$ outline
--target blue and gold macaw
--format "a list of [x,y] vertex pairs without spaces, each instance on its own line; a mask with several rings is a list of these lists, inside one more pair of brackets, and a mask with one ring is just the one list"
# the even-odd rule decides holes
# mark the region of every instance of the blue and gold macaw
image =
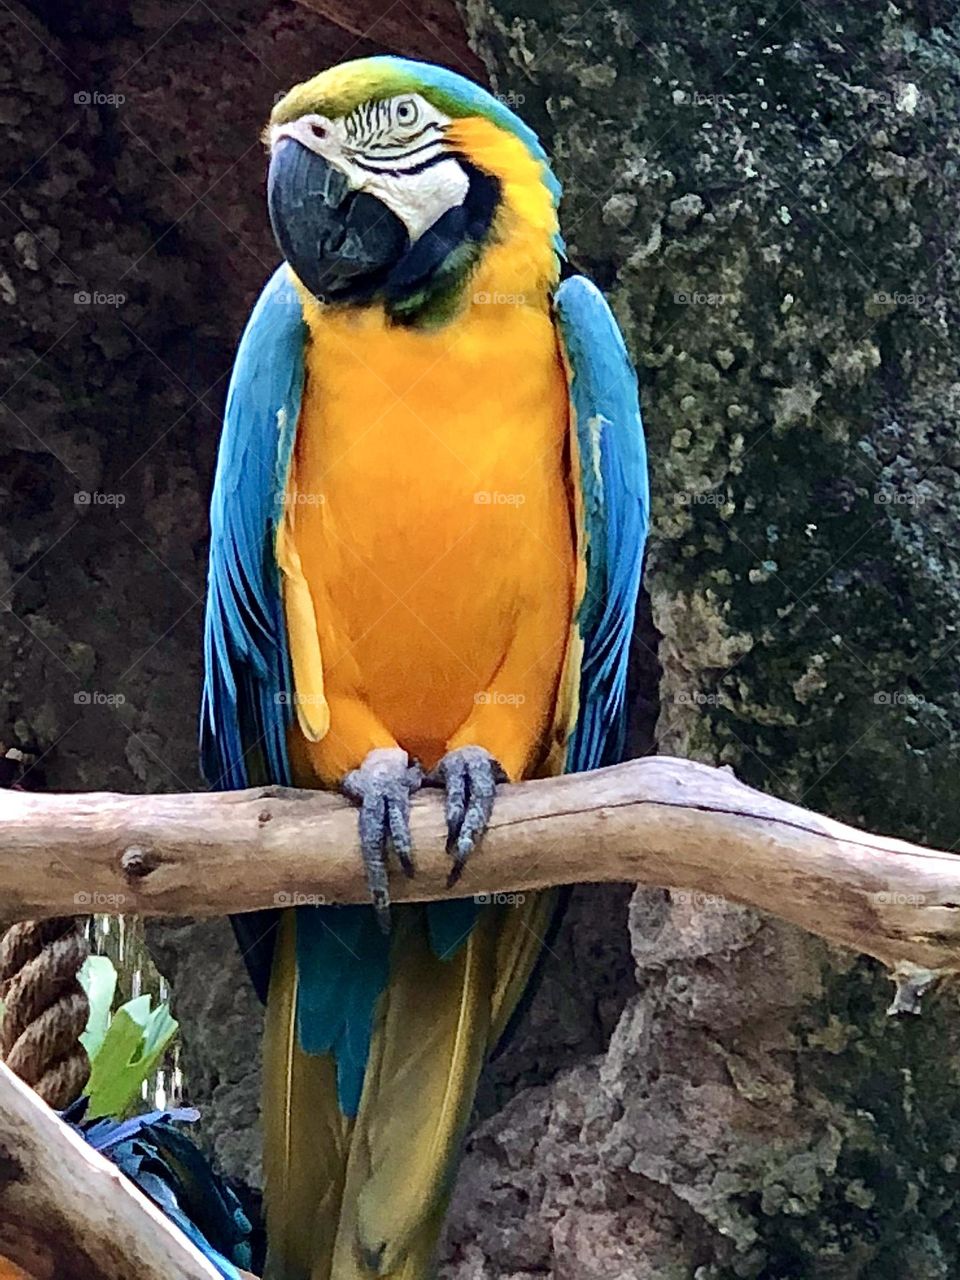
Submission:
[[480,1071],[514,1013],[556,909],[555,893],[531,895],[519,906],[458,901],[389,908],[387,853],[412,875],[409,799],[423,782],[444,788],[453,881],[489,823],[497,783],[616,762],[623,751],[626,671],[648,514],[646,463],[634,374],[613,316],[595,286],[566,268],[556,213],[560,190],[537,138],[499,99],[448,70],[390,56],[342,64],[293,89],[275,106],[267,132],[269,217],[285,261],[264,289],[241,340],[228,397],[213,500],[202,734],[205,770],[216,787],[239,788],[263,782],[342,789],[359,805],[359,838],[373,904],[311,907],[237,917],[235,925],[258,992],[266,999],[264,1107],[268,1276],[285,1280],[422,1280],[428,1273]]

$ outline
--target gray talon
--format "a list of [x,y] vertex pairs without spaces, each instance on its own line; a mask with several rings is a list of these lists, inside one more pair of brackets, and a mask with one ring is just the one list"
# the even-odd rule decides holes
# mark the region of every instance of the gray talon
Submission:
[[494,804],[497,783],[508,781],[508,776],[497,760],[481,746],[467,746],[450,751],[426,778],[428,784],[444,787],[446,793],[447,851],[454,861],[447,882],[449,888],[458,881],[470,855],[487,829]]
[[410,764],[406,752],[399,749],[376,749],[369,752],[362,765],[345,776],[341,784],[343,792],[360,807],[358,826],[361,849],[371,900],[381,927],[386,933],[390,927],[390,903],[387,860],[388,849],[393,849],[405,874],[412,878],[414,871],[409,823],[410,797],[422,784],[422,772],[418,764]]

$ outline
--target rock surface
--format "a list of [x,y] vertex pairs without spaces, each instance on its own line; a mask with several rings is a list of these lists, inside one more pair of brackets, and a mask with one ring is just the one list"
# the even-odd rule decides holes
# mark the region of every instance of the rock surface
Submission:
[[[873,829],[954,845],[960,712],[957,689],[958,501],[956,306],[958,255],[954,205],[960,100],[960,40],[955,7],[832,3],[773,10],[747,3],[631,5],[466,0],[467,24],[502,94],[511,95],[546,140],[566,188],[563,223],[573,258],[608,290],[640,369],[653,464],[655,530],[647,578],[660,645],[658,749],[731,766],[750,783]],[[637,985],[605,1052],[512,1101],[473,1133],[449,1227],[444,1280],[735,1280],[946,1278],[957,1273],[957,1001],[947,992],[916,1022],[885,1019],[891,988],[876,966],[725,903],[689,894],[637,893],[630,912]]]

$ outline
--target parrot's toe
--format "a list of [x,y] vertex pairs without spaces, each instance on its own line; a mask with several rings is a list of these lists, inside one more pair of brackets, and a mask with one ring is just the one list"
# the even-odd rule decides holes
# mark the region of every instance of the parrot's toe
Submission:
[[454,862],[448,877],[448,888],[458,880],[471,853],[486,830],[492,813],[497,783],[508,781],[508,776],[498,761],[484,747],[466,746],[449,751],[427,778],[428,784],[443,786],[446,792],[447,850]]
[[410,797],[421,785],[422,773],[418,764],[410,763],[406,751],[388,748],[371,750],[359,768],[347,773],[342,782],[342,791],[359,806],[359,837],[371,900],[385,933],[390,927],[390,903],[387,864],[388,851],[392,848],[407,876],[413,877],[412,846],[409,823]]

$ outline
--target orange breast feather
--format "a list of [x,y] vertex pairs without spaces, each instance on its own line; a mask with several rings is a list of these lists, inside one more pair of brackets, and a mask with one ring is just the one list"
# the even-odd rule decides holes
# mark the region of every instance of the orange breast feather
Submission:
[[548,307],[482,291],[461,317],[430,333],[388,324],[378,308],[355,312],[308,309],[312,338],[288,500],[292,539],[311,595],[322,663],[322,695],[329,708],[329,731],[309,744],[298,729],[291,745],[299,780],[333,783],[375,746],[401,745],[429,767],[450,747],[475,742],[493,752],[513,777],[534,769],[552,722],[573,610],[575,560],[567,466],[568,395],[565,376]]

